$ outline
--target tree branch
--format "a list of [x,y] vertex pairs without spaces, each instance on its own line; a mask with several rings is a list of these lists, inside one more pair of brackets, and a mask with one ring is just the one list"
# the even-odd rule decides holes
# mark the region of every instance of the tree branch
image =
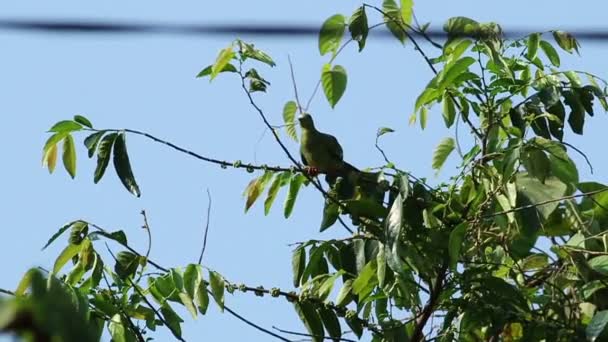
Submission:
[[412,341],[416,342],[424,340],[423,330],[428,320],[431,316],[435,309],[439,299],[441,292],[443,288],[443,283],[447,274],[448,264],[444,263],[441,268],[435,280],[435,284],[431,288],[429,299],[427,303],[423,309],[420,315],[416,321],[416,325],[413,332],[412,337]]
[[206,249],[208,232],[209,228],[211,209],[211,207],[212,201],[210,193],[208,188],[207,190],[208,202],[206,224],[204,234],[202,249],[198,260],[198,262],[199,266],[202,262],[203,256]]

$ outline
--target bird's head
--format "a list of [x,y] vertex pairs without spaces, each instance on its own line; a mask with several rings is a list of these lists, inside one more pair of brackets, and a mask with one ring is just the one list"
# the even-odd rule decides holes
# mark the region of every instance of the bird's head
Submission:
[[301,128],[306,129],[313,129],[314,127],[314,123],[311,115],[307,113],[303,113],[298,119],[298,120],[300,124]]

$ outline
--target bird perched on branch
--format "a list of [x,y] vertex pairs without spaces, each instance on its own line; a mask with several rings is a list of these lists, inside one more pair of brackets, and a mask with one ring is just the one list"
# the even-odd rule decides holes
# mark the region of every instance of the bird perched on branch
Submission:
[[343,150],[337,139],[333,136],[319,131],[315,127],[313,119],[310,114],[305,113],[298,118],[301,129],[300,152],[302,161],[306,168],[306,172],[313,177],[321,173],[325,174],[325,178],[329,185],[332,187],[340,176],[342,180],[340,187],[341,198],[347,198],[352,197],[357,179],[360,171],[349,163],[343,160]]
[[333,184],[337,177],[342,177],[347,178],[350,173],[359,173],[358,169],[343,160],[343,150],[337,139],[333,136],[319,131],[315,127],[313,119],[310,114],[305,113],[298,118],[301,129],[300,152],[302,161],[309,175],[314,176],[320,173],[324,173],[329,184]]

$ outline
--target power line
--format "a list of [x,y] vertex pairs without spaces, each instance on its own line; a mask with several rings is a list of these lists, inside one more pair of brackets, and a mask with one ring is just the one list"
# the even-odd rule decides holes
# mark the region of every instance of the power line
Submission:
[[[318,34],[320,26],[308,25],[255,24],[250,25],[240,24],[184,24],[136,23],[113,21],[77,20],[79,19],[67,20],[11,19],[0,19],[0,30],[7,31],[43,32],[63,34],[147,34],[190,35],[202,36],[207,35],[215,35],[236,36],[245,35],[273,37],[301,37],[314,36]],[[597,41],[608,41],[608,29],[599,28],[597,29],[581,29],[570,31],[578,40]],[[508,38],[517,38],[522,37],[532,32],[543,32],[547,29],[528,29],[505,30],[504,35]],[[441,30],[432,28],[427,31],[427,35],[435,39],[445,38],[446,34]],[[374,30],[371,34],[382,37],[390,37],[391,33],[387,30]]]

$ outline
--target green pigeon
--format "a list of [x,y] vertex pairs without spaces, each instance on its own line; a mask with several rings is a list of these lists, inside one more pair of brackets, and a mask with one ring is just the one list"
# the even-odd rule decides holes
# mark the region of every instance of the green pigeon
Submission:
[[308,173],[312,176],[322,173],[326,175],[326,180],[330,185],[334,185],[338,177],[342,177],[345,183],[343,187],[346,191],[346,196],[353,190],[356,179],[360,171],[356,168],[343,160],[343,150],[337,139],[333,136],[319,131],[315,128],[314,122],[310,114],[305,113],[298,118],[301,129],[300,152],[302,161],[306,168]]
[[313,119],[310,114],[305,113],[298,118],[300,123],[301,131],[300,152],[302,161],[311,174],[323,173],[332,177],[347,176],[349,172],[359,172],[356,168],[343,160],[343,150],[337,139],[334,136],[318,131],[315,127]]

